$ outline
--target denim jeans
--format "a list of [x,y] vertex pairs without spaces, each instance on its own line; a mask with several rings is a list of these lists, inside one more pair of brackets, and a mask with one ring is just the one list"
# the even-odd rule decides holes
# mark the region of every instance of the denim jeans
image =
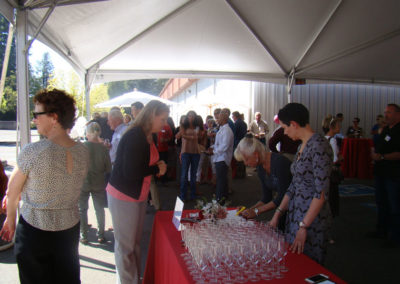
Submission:
[[217,201],[220,201],[223,197],[227,197],[228,191],[228,176],[227,178],[228,170],[228,165],[223,161],[219,161],[221,162],[215,162],[216,174],[216,195]]
[[188,179],[188,172],[190,166],[190,181],[191,195],[191,199],[195,199],[196,195],[196,176],[197,170],[199,163],[200,158],[200,154],[187,153],[183,153],[181,156],[182,166],[181,166],[180,189],[180,197],[183,201],[186,199],[186,195],[187,191],[186,183]]
[[400,243],[400,178],[398,177],[393,178],[376,176],[375,178],[376,188],[376,199],[378,218],[377,231],[388,235],[390,239]]

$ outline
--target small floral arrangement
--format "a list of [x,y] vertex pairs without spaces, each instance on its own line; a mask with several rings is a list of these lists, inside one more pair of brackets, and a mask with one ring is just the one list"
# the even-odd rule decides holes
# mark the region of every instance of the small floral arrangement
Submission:
[[[227,214],[227,208],[226,206],[222,206],[215,198],[213,195],[213,199],[209,203],[206,198],[199,199],[196,201],[196,205],[195,207],[196,209],[200,209],[205,219],[222,219],[226,218]],[[226,201],[224,205],[227,205]]]

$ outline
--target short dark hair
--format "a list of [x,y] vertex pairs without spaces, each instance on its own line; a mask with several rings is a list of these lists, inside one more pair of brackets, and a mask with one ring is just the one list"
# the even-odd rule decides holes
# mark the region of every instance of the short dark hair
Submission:
[[290,121],[294,121],[298,123],[301,127],[305,127],[309,122],[309,112],[307,108],[303,105],[299,103],[289,103],[281,109],[279,110],[278,115],[279,120],[289,126],[290,125]]
[[213,113],[216,114],[217,113],[218,115],[221,111],[221,108],[216,108]]
[[231,112],[229,108],[223,108],[222,111],[224,111],[228,113],[228,117],[231,113]]
[[33,99],[33,103],[43,105],[44,111],[49,113],[49,115],[53,114],[57,114],[57,122],[61,125],[63,129],[70,129],[74,126],[75,120],[75,114],[76,110],[75,103],[76,103],[74,98],[63,90],[54,89],[50,90],[46,89],[43,89],[36,94]]
[[336,116],[336,118],[343,118],[343,113],[337,113]]
[[391,103],[386,106],[388,107],[393,107],[394,108],[396,112],[400,112],[400,106],[394,103]]
[[356,117],[355,118],[354,116],[353,121],[357,121],[359,123],[360,122],[360,118]]
[[237,118],[240,118],[240,113],[238,111],[234,111],[233,113],[232,111],[232,115]]
[[143,103],[142,103],[138,101],[131,104],[131,108],[132,107],[134,106],[135,108],[139,110],[139,109],[143,109],[144,107]]

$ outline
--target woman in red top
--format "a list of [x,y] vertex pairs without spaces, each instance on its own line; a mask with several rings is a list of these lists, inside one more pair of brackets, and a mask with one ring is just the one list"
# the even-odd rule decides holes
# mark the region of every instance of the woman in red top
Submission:
[[108,194],[108,204],[111,214],[114,231],[115,245],[115,259],[117,270],[117,283],[139,283],[140,279],[140,265],[141,261],[140,254],[140,242],[146,209],[146,202],[150,189],[151,175],[155,174],[158,176],[164,175],[166,171],[166,165],[164,161],[160,161],[157,149],[154,143],[152,134],[160,131],[166,123],[169,112],[168,106],[154,99],[148,103],[135,119],[133,124],[130,126],[121,139],[118,147],[117,154],[109,182],[106,189]]

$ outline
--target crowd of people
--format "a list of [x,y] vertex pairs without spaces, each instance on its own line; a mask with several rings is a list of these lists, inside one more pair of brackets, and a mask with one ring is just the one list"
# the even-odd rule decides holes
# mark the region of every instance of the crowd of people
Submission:
[[[291,250],[297,253],[304,253],[319,263],[324,264],[328,242],[334,242],[330,226],[333,218],[339,214],[339,184],[343,178],[339,167],[344,158],[340,155],[342,114],[326,116],[322,124],[323,136],[311,128],[309,110],[300,103],[289,103],[280,110],[273,120],[278,126],[269,137],[270,127],[258,111],[248,126],[239,112],[226,108],[214,110],[214,115],[203,118],[192,110],[181,117],[177,128],[169,115],[169,107],[156,99],[144,105],[139,102],[132,103],[130,114],[115,106],[107,113],[95,113],[86,126],[86,141],[82,143],[72,140],[68,134],[74,123],[76,106],[73,98],[62,90],[42,90],[33,99],[34,105],[33,120],[44,139],[23,147],[9,182],[7,191],[2,201],[2,210],[6,211],[6,217],[0,235],[5,241],[11,241],[16,233],[15,251],[21,283],[80,283],[78,243],[88,244],[88,200],[92,197],[97,220],[97,239],[99,243],[107,242],[104,235],[105,220],[104,209],[107,205],[111,214],[115,243],[114,249],[118,283],[140,283],[140,244],[147,201],[161,209],[157,188],[158,183],[167,186],[170,180],[176,179],[179,184],[179,198],[185,202],[198,198],[201,193],[198,185],[210,180],[215,187],[215,195],[218,202],[224,205],[232,191],[232,176],[242,176],[246,166],[255,168],[261,185],[262,199],[241,213],[242,218],[252,219],[265,212],[275,210],[269,225],[284,231]],[[374,237],[386,238],[395,245],[400,244],[400,182],[398,176],[400,168],[400,107],[395,104],[388,104],[384,116],[377,116],[377,123],[371,130],[375,147],[372,157],[375,163],[376,195],[378,222]],[[346,134],[350,138],[366,137],[359,124],[360,119],[355,117]],[[16,225],[18,201],[23,200],[19,221]]]

